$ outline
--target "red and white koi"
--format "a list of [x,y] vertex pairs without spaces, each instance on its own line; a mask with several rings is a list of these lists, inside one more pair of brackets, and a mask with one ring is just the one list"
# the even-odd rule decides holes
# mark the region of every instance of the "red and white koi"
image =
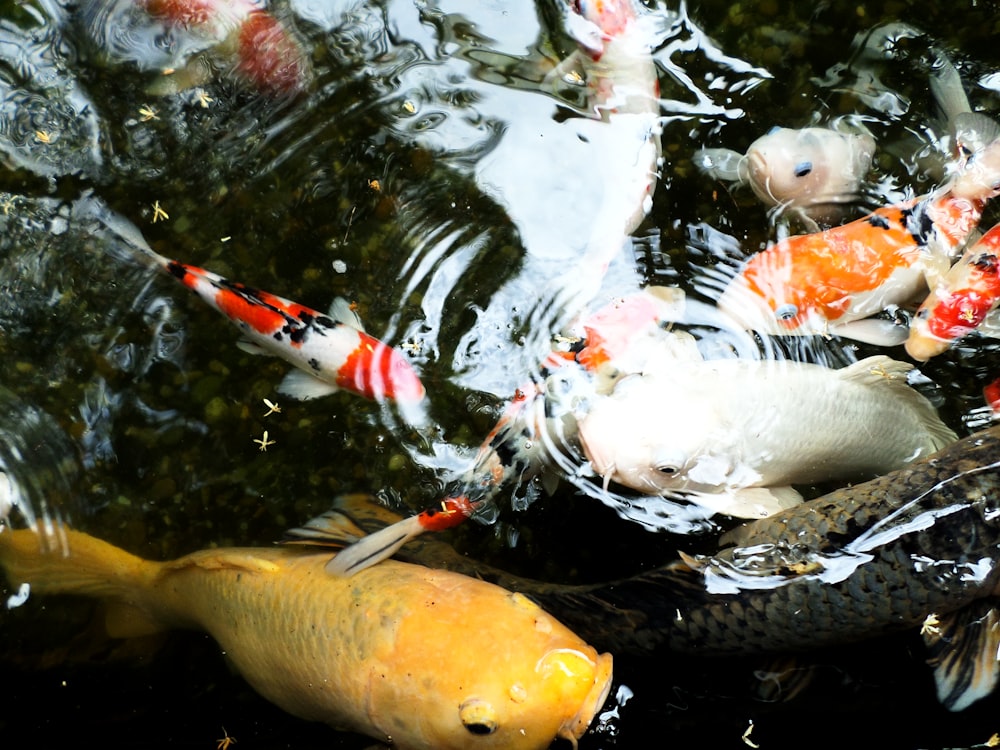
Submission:
[[403,402],[416,402],[424,397],[423,385],[409,361],[397,350],[366,333],[360,319],[343,298],[336,299],[329,315],[270,293],[228,280],[205,269],[160,257],[160,262],[165,270],[235,324],[248,340],[240,345],[252,353],[265,353],[279,356],[300,369],[291,371],[278,388],[279,392],[300,400],[315,398],[345,389],[370,399],[391,399]]
[[693,339],[663,330],[665,325],[683,318],[684,295],[678,289],[652,286],[613,302],[575,324],[566,334],[555,337],[553,350],[541,366],[542,379],[525,384],[515,394],[480,447],[474,466],[460,478],[461,492],[445,499],[439,508],[433,508],[386,527],[346,547],[325,568],[334,575],[351,575],[392,555],[407,542],[424,532],[453,528],[493,500],[502,488],[532,480],[547,465],[560,463],[568,441],[576,441],[576,424],[590,397],[610,392],[616,381],[627,374],[650,368],[662,357],[690,357]]
[[[214,43],[213,52],[221,57],[232,60],[235,73],[260,90],[272,94],[296,93],[306,87],[310,77],[308,61],[301,43],[289,28],[266,10],[261,3],[250,0],[139,0],[147,13],[171,26]],[[149,88],[152,93],[165,95],[208,82],[211,75],[211,65],[199,56],[195,56],[182,68],[165,74]]]
[[718,302],[719,309],[746,327],[774,335],[838,335],[882,345],[899,344],[905,337],[905,330],[888,321],[864,320],[893,305],[908,303],[948,271],[951,259],[977,226],[986,202],[1000,193],[1000,139],[969,158],[952,182],[929,196],[876,210],[862,219],[821,232],[786,238],[752,257],[725,290]]
[[936,285],[917,311],[911,323],[909,336],[905,344],[908,355],[919,361],[925,361],[947,350],[954,342],[976,330],[1000,304],[1000,223],[967,250],[961,259]]

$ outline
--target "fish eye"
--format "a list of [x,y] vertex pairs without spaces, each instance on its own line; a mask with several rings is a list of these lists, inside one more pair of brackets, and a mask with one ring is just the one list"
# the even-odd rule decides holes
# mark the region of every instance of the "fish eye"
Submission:
[[789,303],[787,303],[780,306],[775,309],[775,317],[779,320],[786,321],[794,319],[798,314],[798,309],[796,305]]
[[811,173],[813,166],[812,161],[804,161],[795,165],[794,172],[795,177],[804,177]]
[[492,705],[483,700],[474,698],[463,702],[459,708],[459,717],[463,725],[469,733],[479,736],[489,735],[496,731],[498,725],[496,712]]
[[654,468],[662,474],[670,476],[675,474],[679,471],[679,467],[675,465],[661,465]]

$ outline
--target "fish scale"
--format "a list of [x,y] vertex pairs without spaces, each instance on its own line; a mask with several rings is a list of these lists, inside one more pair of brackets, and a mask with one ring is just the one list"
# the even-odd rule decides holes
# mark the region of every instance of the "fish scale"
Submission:
[[[1000,427],[958,442],[929,458],[870,482],[839,490],[780,514],[743,525],[727,535],[724,541],[737,545],[695,563],[696,570],[681,562],[623,581],[569,590],[528,591],[545,607],[577,627],[590,622],[585,631],[600,645],[620,651],[642,652],[658,648],[713,655],[795,651],[851,642],[920,625],[929,614],[952,612],[978,599],[996,595],[1000,571],[992,561],[982,577],[972,574],[981,559],[995,559],[1000,551]],[[715,576],[732,585],[733,593],[711,593],[705,585]],[[822,567],[798,576],[789,571],[797,563]],[[752,567],[736,561],[751,548],[755,554]]]

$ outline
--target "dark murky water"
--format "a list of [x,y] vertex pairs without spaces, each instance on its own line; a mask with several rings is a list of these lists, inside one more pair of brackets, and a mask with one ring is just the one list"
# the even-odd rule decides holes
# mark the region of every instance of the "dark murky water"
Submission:
[[[307,49],[312,82],[300,96],[276,97],[256,91],[221,61],[205,84],[163,98],[146,92],[163,68],[206,46],[203,40],[168,35],[128,2],[0,2],[0,462],[19,487],[22,507],[41,517],[58,517],[144,556],[163,559],[210,545],[265,544],[327,508],[337,494],[363,490],[399,507],[421,509],[442,495],[450,472],[467,464],[507,398],[533,370],[561,313],[543,302],[551,272],[571,259],[559,252],[589,231],[596,183],[605,178],[587,141],[562,142],[552,100],[536,90],[553,61],[573,50],[558,1],[290,0],[273,8]],[[748,190],[728,192],[693,168],[692,154],[703,145],[742,149],[773,125],[799,127],[849,115],[864,123],[879,141],[868,207],[924,192],[932,183],[933,115],[920,42],[904,39],[891,60],[859,60],[851,46],[859,33],[898,19],[926,29],[959,65],[976,109],[1000,111],[997,7],[981,1],[794,4],[706,2],[648,4],[661,89],[665,164],[649,215],[604,280],[604,295],[642,284],[681,284],[698,300],[700,271],[760,246],[778,230]],[[364,747],[367,741],[292,719],[265,703],[228,671],[207,636],[181,635],[138,657],[74,641],[91,609],[52,601],[5,611],[0,619],[0,734],[4,746],[213,747],[224,726],[239,747]],[[818,673],[811,688],[789,704],[756,699],[763,662],[616,661],[616,676],[635,695],[580,743],[586,748],[667,746],[741,747],[745,729],[762,748],[814,746],[957,747],[983,742],[997,729],[997,698],[956,717],[938,708],[917,640],[903,637],[802,660]],[[426,428],[418,430],[392,407],[343,394],[299,404],[274,395],[288,365],[238,350],[236,330],[166,276],[146,267],[121,238],[81,218],[80,206],[103,205],[136,226],[156,251],[322,309],[338,294],[355,302],[371,333],[406,349],[430,393]],[[502,502],[498,524],[461,529],[456,543],[473,555],[550,580],[597,580],[665,562],[686,539],[648,533],[570,486],[524,510]],[[925,391],[960,435],[983,423],[981,387],[998,374],[997,344],[975,338],[922,367]],[[789,354],[840,364],[875,351],[842,343],[784,342]],[[541,222],[511,216],[496,201],[498,192],[541,208]],[[541,157],[524,158],[524,130],[552,135]],[[254,442],[266,431],[275,443],[263,454]],[[281,413],[267,416],[264,399],[281,402]]]

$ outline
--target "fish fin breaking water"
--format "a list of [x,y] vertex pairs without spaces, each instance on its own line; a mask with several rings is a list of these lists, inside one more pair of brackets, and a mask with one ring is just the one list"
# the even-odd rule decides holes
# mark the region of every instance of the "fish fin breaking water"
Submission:
[[929,655],[927,661],[933,670],[939,701],[949,710],[960,711],[993,692],[1000,677],[1000,620],[996,600],[985,600],[940,618],[929,614],[929,623],[920,629]]

